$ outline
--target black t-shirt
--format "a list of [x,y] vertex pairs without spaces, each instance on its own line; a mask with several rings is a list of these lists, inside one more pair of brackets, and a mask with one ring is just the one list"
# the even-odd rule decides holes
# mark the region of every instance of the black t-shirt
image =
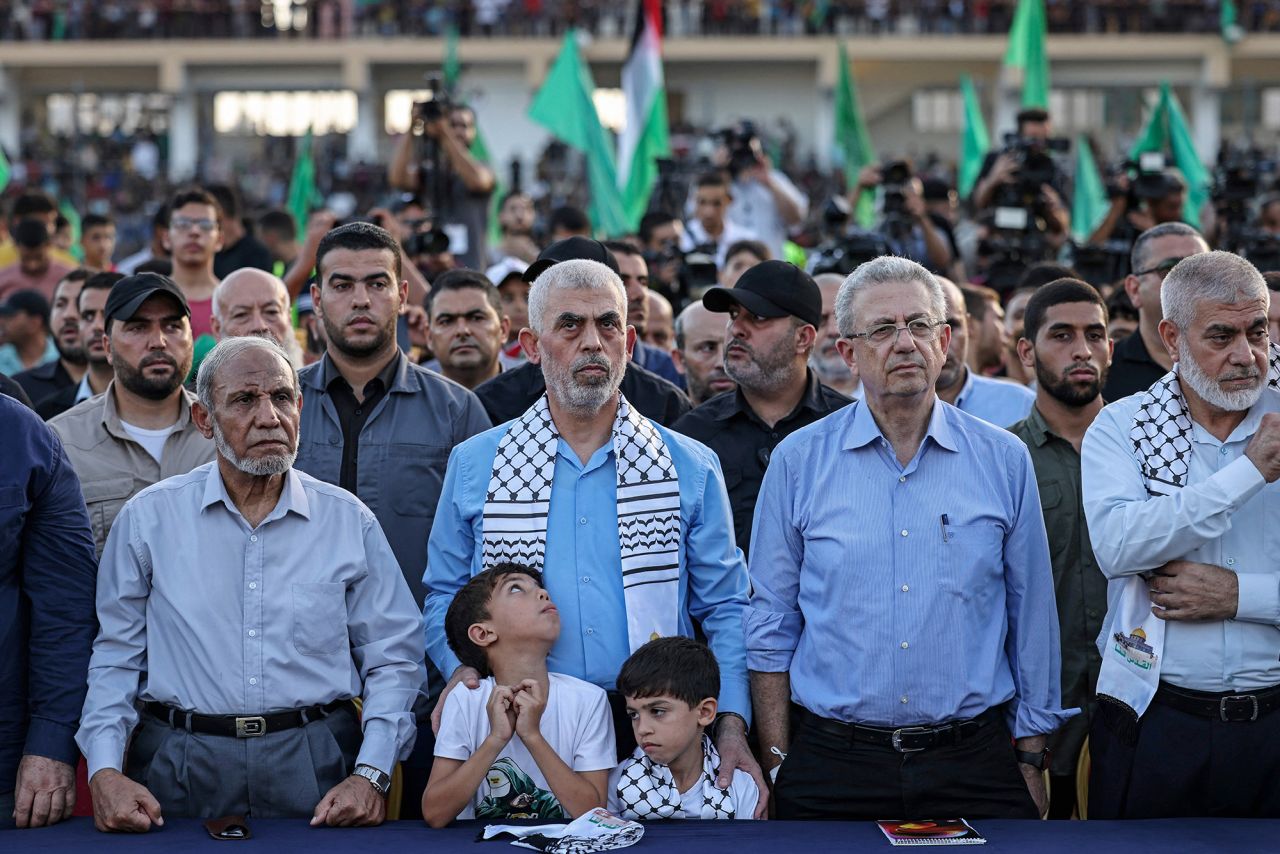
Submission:
[[273,273],[274,264],[270,251],[266,246],[251,235],[247,234],[234,244],[218,252],[215,257],[214,274],[219,279],[225,278],[233,272],[243,268],[254,268]]
[[70,386],[76,386],[77,382],[69,374],[59,358],[14,375],[12,379],[23,388],[30,400],[39,402]]
[[[545,380],[540,366],[526,363],[504,372],[477,387],[474,391],[495,425],[507,422],[523,415],[545,391]],[[686,395],[672,383],[632,362],[627,365],[621,385],[621,393],[641,414],[668,428],[692,407]]]
[[1112,402],[1147,389],[1167,373],[1167,369],[1154,361],[1143,340],[1139,329],[1129,336],[1117,342],[1114,346],[1112,362],[1107,382],[1102,391],[1104,401]]

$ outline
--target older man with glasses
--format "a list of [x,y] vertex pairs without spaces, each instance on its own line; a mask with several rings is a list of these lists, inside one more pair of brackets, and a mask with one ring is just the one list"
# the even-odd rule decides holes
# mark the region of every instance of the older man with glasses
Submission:
[[1173,361],[1161,341],[1159,326],[1163,317],[1160,294],[1164,278],[1182,258],[1210,251],[1207,242],[1196,229],[1179,221],[1157,225],[1143,232],[1134,243],[1131,255],[1131,272],[1124,280],[1124,289],[1140,315],[1137,331],[1115,343],[1111,371],[1103,392],[1103,400],[1112,402],[1148,388],[1172,369]]
[[1060,706],[1058,625],[1049,552],[1032,462],[1016,436],[938,400],[935,385],[951,340],[942,288],[928,270],[904,258],[883,257],[861,265],[843,284],[836,303],[841,355],[860,370],[864,398],[791,435],[774,450],[757,505],[750,563],[753,592],[744,625],[759,745],[767,758],[786,754],[773,788],[778,819],[876,819],[888,815],[1035,818],[1045,811],[1045,737],[1073,715]]

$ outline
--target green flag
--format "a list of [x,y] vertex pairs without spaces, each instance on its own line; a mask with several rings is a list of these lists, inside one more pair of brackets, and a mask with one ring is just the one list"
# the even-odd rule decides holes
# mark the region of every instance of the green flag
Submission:
[[1244,34],[1243,28],[1238,24],[1238,12],[1236,3],[1232,0],[1222,0],[1220,7],[1219,21],[1221,37],[1229,44],[1234,44],[1242,38]]
[[1195,227],[1200,228],[1200,210],[1209,197],[1210,175],[1195,149],[1193,137],[1184,114],[1168,83],[1163,81],[1157,104],[1147,124],[1130,150],[1130,159],[1137,160],[1141,154],[1149,152],[1170,152],[1175,165],[1181,173],[1187,184],[1183,215],[1184,221]]
[[986,155],[990,147],[990,140],[985,120],[977,94],[969,75],[963,74],[960,81],[964,107],[964,125],[957,171],[957,188],[960,196],[965,199],[970,195],[980,173]]
[[458,53],[459,35],[457,27],[451,24],[446,31],[446,45],[442,71],[444,88],[451,93],[455,92],[460,78],[461,66]]
[[11,175],[12,171],[10,163],[7,158],[2,147],[0,147],[0,192],[3,192],[11,180]]
[[83,262],[83,248],[80,243],[81,233],[81,219],[79,213],[70,201],[64,200],[59,203],[59,212],[69,221],[71,232],[71,245],[70,254],[79,262]]
[[1005,66],[1021,70],[1022,95],[1021,102],[1023,107],[1033,107],[1048,108],[1050,87],[1049,64],[1046,47],[1047,25],[1044,0],[1019,0],[1009,34],[1009,39],[1004,60]]
[[559,55],[552,66],[542,87],[535,96],[528,112],[531,119],[544,127],[560,140],[585,155],[591,196],[590,215],[596,230],[610,236],[622,235],[628,231],[627,219],[618,187],[612,140],[601,123],[593,101],[594,83],[589,68],[579,53],[576,30],[566,32]]
[[321,196],[316,185],[315,170],[312,147],[312,133],[310,128],[299,143],[288,191],[286,207],[295,220],[299,242],[304,242],[309,214],[313,207],[320,203]]
[[[876,162],[877,156],[859,104],[845,45],[840,41],[837,85],[835,91],[834,120],[835,147],[841,159],[847,186],[853,188],[862,169]],[[865,191],[859,196],[855,206],[855,221],[864,228],[870,228],[874,223],[875,216],[873,195]]]
[[1076,155],[1074,193],[1072,201],[1072,234],[1078,243],[1084,243],[1105,217],[1109,209],[1110,202],[1096,164],[1089,139],[1081,133],[1076,140]]

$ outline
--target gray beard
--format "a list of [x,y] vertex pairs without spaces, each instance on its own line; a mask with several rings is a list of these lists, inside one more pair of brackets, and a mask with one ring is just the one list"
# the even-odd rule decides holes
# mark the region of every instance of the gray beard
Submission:
[[239,457],[227,441],[215,417],[211,419],[215,445],[217,452],[238,470],[248,475],[261,477],[285,474],[292,467],[297,455],[296,448],[288,454],[278,454],[265,457],[248,459]]
[[1186,357],[1179,351],[1178,374],[1180,380],[1188,385],[1208,404],[1224,411],[1242,411],[1250,409],[1261,397],[1264,386],[1264,378],[1259,376],[1256,388],[1229,392],[1223,390],[1214,379],[1210,378],[1191,357]]
[[549,395],[562,407],[576,413],[590,415],[599,412],[618,391],[625,369],[625,363],[610,366],[607,379],[597,384],[585,384],[578,382],[574,375],[572,366],[563,367],[544,359],[541,366]]

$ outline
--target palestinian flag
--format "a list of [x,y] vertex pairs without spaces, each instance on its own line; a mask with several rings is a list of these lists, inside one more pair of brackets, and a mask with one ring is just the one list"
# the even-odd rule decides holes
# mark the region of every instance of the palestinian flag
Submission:
[[626,122],[618,142],[618,184],[628,222],[633,229],[646,211],[657,176],[657,159],[669,155],[668,117],[661,56],[662,16],[660,0],[639,0],[634,30],[628,57],[622,69],[622,86],[626,107]]

